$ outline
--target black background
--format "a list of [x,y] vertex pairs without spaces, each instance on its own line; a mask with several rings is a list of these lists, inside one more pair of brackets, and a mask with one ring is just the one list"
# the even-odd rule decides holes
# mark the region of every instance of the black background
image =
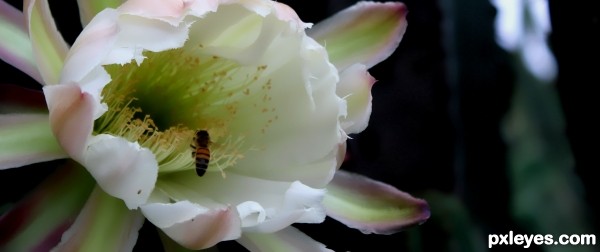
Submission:
[[[409,26],[403,40],[395,53],[387,60],[372,68],[370,72],[378,81],[373,88],[373,112],[369,127],[349,141],[348,146],[351,158],[342,168],[388,183],[415,196],[427,198],[430,192],[438,192],[454,196],[467,210],[471,222],[454,224],[476,226],[486,243],[485,235],[492,233],[504,234],[510,230],[527,232],[527,225],[517,221],[511,213],[510,179],[507,174],[507,146],[502,136],[502,121],[510,106],[515,84],[516,75],[510,55],[494,43],[493,24],[495,9],[486,1],[453,0],[449,1],[407,0]],[[598,1],[573,2],[554,0],[549,3],[553,29],[548,40],[558,62],[559,72],[556,84],[566,121],[565,132],[575,159],[574,170],[581,182],[589,222],[596,233],[599,226],[598,184],[593,170],[600,168],[596,157],[598,149],[598,99],[593,91],[600,82],[600,48],[600,22]],[[432,219],[420,226],[390,236],[366,235],[328,219],[321,225],[295,225],[312,237],[336,251],[468,251],[453,242],[454,234],[445,226],[448,218],[459,218],[437,204],[432,204]],[[14,201],[51,171],[51,164],[10,170],[0,171],[0,182],[2,187],[19,176],[27,178],[10,192],[2,191],[2,202]],[[280,1],[293,7],[304,21],[315,23],[355,2],[339,0],[321,1]],[[77,15],[76,0],[50,2],[66,40],[72,43],[81,29]],[[2,81],[39,89],[38,85],[26,76],[2,62],[0,66]],[[145,251],[159,247],[154,229],[146,222],[134,251]],[[218,245],[228,251],[243,250],[232,241]],[[518,247],[503,246],[493,251],[514,250]],[[463,63],[458,71],[454,63],[456,59]],[[20,1],[9,1],[17,6],[21,5]],[[543,251],[539,246],[529,251]]]

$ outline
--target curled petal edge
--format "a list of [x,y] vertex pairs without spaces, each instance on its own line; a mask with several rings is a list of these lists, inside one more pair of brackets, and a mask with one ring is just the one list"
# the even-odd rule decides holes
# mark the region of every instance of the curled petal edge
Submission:
[[150,150],[140,147],[139,144],[130,142],[122,138],[105,135],[92,136],[94,112],[97,105],[94,98],[89,93],[83,92],[78,85],[64,84],[45,86],[43,90],[47,100],[50,116],[50,124],[53,132],[59,143],[69,156],[84,166],[92,175],[104,191],[113,196],[124,200],[128,208],[133,209],[146,202],[154,187],[158,174],[158,165],[154,156]]
[[344,98],[347,104],[347,116],[341,120],[341,125],[345,132],[349,134],[358,133],[364,130],[368,125],[372,109],[372,101],[371,88],[376,81],[369,73],[366,66],[361,64],[354,64],[340,73],[340,82],[337,87],[336,91],[337,95]]
[[213,209],[209,209],[187,201],[180,201],[172,204],[160,203],[152,203],[141,206],[142,213],[146,216],[147,219],[159,228],[168,236],[181,245],[189,249],[204,249],[215,245],[221,241],[238,239],[241,235],[241,222],[235,209],[231,207],[226,207]]
[[137,143],[130,142],[122,138],[104,134],[92,137],[86,147],[84,155],[83,163],[86,168],[96,180],[101,188],[106,192],[111,195],[118,198],[123,199],[129,209],[135,209],[141,205],[146,203],[154,188],[158,175],[158,164],[154,155],[149,149],[143,148]]

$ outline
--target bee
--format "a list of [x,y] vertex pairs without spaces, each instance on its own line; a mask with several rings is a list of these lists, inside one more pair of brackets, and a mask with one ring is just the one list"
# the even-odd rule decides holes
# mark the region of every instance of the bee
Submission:
[[210,151],[209,147],[210,143],[210,136],[206,130],[200,130],[196,131],[193,143],[191,146],[194,149],[191,156],[195,158],[195,163],[196,171],[197,175],[201,177],[205,174],[209,164],[210,158]]

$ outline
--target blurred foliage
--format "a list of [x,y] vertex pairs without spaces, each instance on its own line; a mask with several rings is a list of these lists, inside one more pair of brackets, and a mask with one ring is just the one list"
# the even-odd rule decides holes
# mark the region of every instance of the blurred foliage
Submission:
[[[546,83],[535,78],[521,65],[519,60],[515,58],[518,76],[515,91],[512,102],[512,107],[507,116],[505,126],[505,138],[509,147],[509,168],[513,197],[513,214],[529,233],[552,234],[556,237],[561,234],[588,234],[592,233],[588,208],[584,200],[581,182],[574,172],[574,161],[565,132],[565,124],[562,110],[554,83]],[[545,246],[543,251],[596,251],[592,246]]]

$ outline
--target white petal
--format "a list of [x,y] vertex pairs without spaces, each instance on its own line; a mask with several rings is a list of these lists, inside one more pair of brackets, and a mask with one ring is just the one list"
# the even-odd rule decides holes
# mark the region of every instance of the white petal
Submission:
[[145,148],[140,147],[138,143],[133,143],[121,138],[103,134],[91,138],[84,155],[83,162],[84,165],[104,191],[113,196],[124,200],[128,208],[133,209],[146,202],[152,191],[156,182],[158,171],[158,165],[152,152]]
[[[201,177],[196,176],[193,172],[186,173],[182,172],[161,179],[161,183],[169,186],[157,186],[170,195],[181,195],[181,192],[175,192],[175,185],[186,188],[177,191],[187,190],[185,198],[194,198],[193,194],[201,194],[223,205],[237,206],[242,218],[242,226],[249,230],[264,232],[274,232],[295,222],[312,223],[323,222],[325,214],[321,204],[324,194],[324,190],[311,188],[299,182],[281,182],[243,176],[233,173],[227,173],[226,179],[217,173],[208,173]],[[266,218],[263,219],[262,214],[266,214]]]
[[329,252],[334,250],[327,249],[326,246],[314,240],[305,234],[293,227],[288,227],[275,233],[257,233],[247,232],[243,234],[241,238],[236,240],[251,252],[266,252],[275,251],[298,252],[304,252],[308,251],[315,252],[321,251],[322,252]]
[[106,9],[98,14],[86,27],[77,38],[67,56],[63,70],[61,74],[61,83],[75,82],[79,82],[95,68],[97,68],[102,61],[113,47],[118,37],[118,33],[119,29],[117,25],[117,21],[118,13],[111,9]]
[[266,219],[266,211],[259,203],[252,201],[247,201],[237,205],[237,211],[239,212],[240,218],[244,221],[243,226],[251,226],[256,225],[265,221]]
[[89,23],[94,16],[106,8],[115,8],[119,5],[126,0],[77,0],[77,7],[78,5],[80,19],[83,26],[84,27]]
[[30,164],[62,158],[67,158],[66,154],[58,144],[51,130],[47,114],[0,114],[0,170],[3,169],[19,167]]
[[321,202],[325,194],[325,190],[311,188],[297,181],[290,185],[289,189],[285,193],[283,204],[278,210],[278,212],[266,221],[255,226],[246,227],[243,231],[271,233],[275,232],[287,227],[293,223],[320,223],[324,221],[326,215],[322,207]]
[[65,61],[65,65],[61,74],[61,83],[74,82],[81,86],[82,90],[92,95],[97,104],[94,113],[94,118],[99,118],[105,110],[101,102],[101,92],[105,85],[109,83],[111,78],[101,65],[110,64],[124,64],[135,60],[139,65],[143,60],[142,54],[143,50],[161,51],[182,46],[187,37],[188,24],[183,22],[177,26],[158,20],[154,20],[132,15],[125,15],[114,9],[106,9],[96,15],[77,38]]
[[277,2],[273,2],[275,10],[276,15],[278,19],[288,22],[292,30],[302,31],[304,29],[312,27],[312,23],[305,23],[301,21],[301,20],[295,11],[287,5]]
[[74,83],[80,86],[81,90],[91,96],[94,102],[93,118],[98,119],[105,110],[105,106],[101,104],[101,92],[104,86],[110,82],[110,76],[100,65],[116,42],[118,29],[116,23],[117,13],[113,10],[107,9],[96,16],[77,38],[65,60],[65,64],[61,76],[60,83]]
[[[119,36],[115,46],[116,48],[125,49],[131,51],[133,55],[136,50],[145,49],[151,51],[161,51],[181,47],[187,38],[189,23],[183,22],[175,26],[160,20],[146,18],[137,16],[120,14],[118,22]],[[118,63],[111,60],[112,55],[110,55],[104,62],[105,64],[112,63]]]
[[129,0],[119,7],[119,11],[122,13],[153,19],[158,19],[169,23],[175,26],[183,20],[184,16],[189,13],[198,16],[202,16],[206,13],[216,11],[220,1],[214,0],[193,1],[185,0]]
[[342,127],[347,134],[358,133],[364,130],[368,125],[372,107],[371,87],[375,83],[375,79],[369,74],[365,65],[359,64],[354,64],[343,71],[340,75],[340,83],[339,83],[336,91],[338,95],[346,100],[348,114],[342,121]]
[[[337,155],[340,153],[336,150],[331,152],[320,160],[316,160],[309,163],[290,163],[285,165],[283,160],[263,160],[263,164],[255,164],[255,166],[250,166],[247,161],[241,160],[236,168],[232,169],[231,170],[239,174],[243,174],[249,176],[258,177],[265,179],[279,181],[290,181],[298,180],[307,185],[316,188],[322,188],[333,178],[336,168],[342,163],[338,163]],[[277,164],[284,165],[286,166],[277,166]]]
[[292,181],[298,179],[297,175],[289,170],[308,166],[320,169],[311,179],[300,178],[303,183],[313,186],[320,186],[327,183],[335,166],[332,153],[337,152],[338,144],[346,139],[339,122],[340,117],[346,115],[345,102],[335,94],[335,85],[338,80],[337,70],[328,62],[325,50],[312,39],[306,38],[299,44],[296,40],[284,38],[275,41],[262,57],[271,59],[275,62],[266,61],[265,80],[272,84],[264,95],[268,99],[257,101],[253,99],[240,100],[237,116],[231,124],[233,133],[244,134],[246,142],[252,144],[251,148],[232,170],[238,173],[253,176]]
[[236,239],[241,236],[240,221],[236,211],[229,207],[224,207],[217,209],[209,209],[199,205],[186,201],[180,201],[172,204],[158,203],[153,203],[141,206],[142,211],[148,220],[161,229],[171,238],[187,248],[192,249],[201,249],[210,247],[221,241]]

